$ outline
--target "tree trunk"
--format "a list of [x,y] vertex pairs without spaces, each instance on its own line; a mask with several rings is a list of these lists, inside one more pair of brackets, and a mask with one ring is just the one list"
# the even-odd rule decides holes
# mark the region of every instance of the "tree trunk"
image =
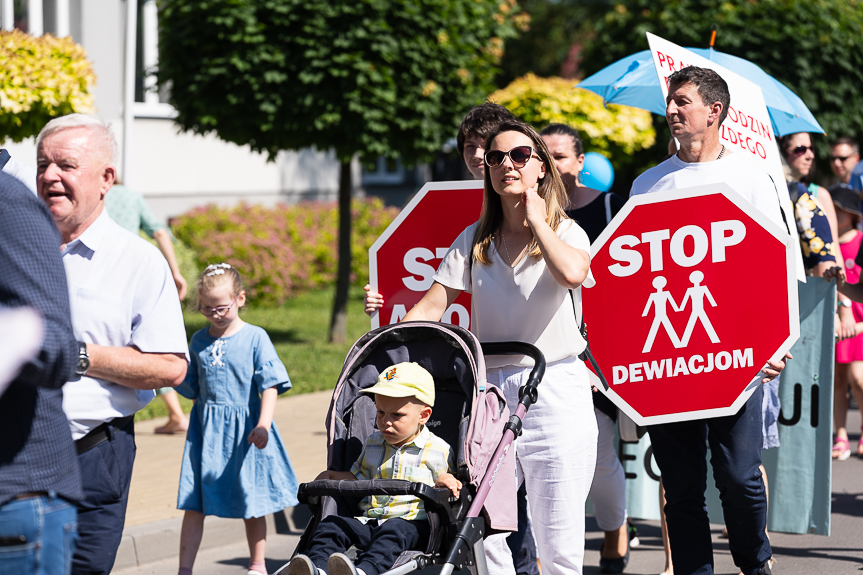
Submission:
[[341,162],[340,169],[339,192],[338,272],[335,296],[330,324],[329,341],[333,343],[343,343],[347,335],[347,306],[351,267],[351,193],[352,189],[351,174],[351,160]]

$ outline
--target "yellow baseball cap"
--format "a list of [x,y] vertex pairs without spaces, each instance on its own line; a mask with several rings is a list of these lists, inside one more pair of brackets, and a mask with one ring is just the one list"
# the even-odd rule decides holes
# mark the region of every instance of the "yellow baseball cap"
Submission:
[[435,390],[433,378],[429,372],[416,363],[410,362],[403,362],[387,368],[381,372],[375,385],[360,392],[363,393],[378,394],[389,397],[414,397],[421,402],[433,407],[435,398]]

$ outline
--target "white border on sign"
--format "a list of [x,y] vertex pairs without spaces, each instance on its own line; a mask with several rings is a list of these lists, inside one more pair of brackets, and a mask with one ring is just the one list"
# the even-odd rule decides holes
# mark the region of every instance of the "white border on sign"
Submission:
[[[773,124],[761,88],[758,84],[711,60],[648,32],[646,34],[663,98],[667,98],[666,76],[662,73],[657,54],[660,49],[667,54],[672,53],[679,58],[681,54],[686,54],[687,66],[692,65],[712,69],[721,75],[728,85],[733,102],[738,106],[736,99],[744,95],[744,102],[762,111],[757,117]],[[785,180],[781,164],[781,156],[776,138],[771,138],[765,149],[769,157],[760,161],[745,153],[742,156],[753,162],[769,174],[780,197],[780,208],[789,222],[794,219],[794,207],[786,186],[781,185]],[[803,283],[807,283],[801,248],[797,245],[794,249],[797,280]],[[796,230],[792,229],[787,231],[793,236]]]
[[[427,182],[414,196],[382,234],[372,245],[369,250],[369,282],[372,291],[377,291],[378,286],[377,253],[382,246],[429,192],[437,191],[483,189],[484,185],[484,180],[463,180],[461,181]],[[371,315],[371,324],[372,330],[380,327],[379,311]]]
[[[725,183],[718,183],[708,185],[670,190],[632,196],[591,246],[591,259],[595,256],[609,240],[626,217],[638,206],[717,194],[723,195],[785,246],[786,266],[786,275],[785,280],[788,292],[789,335],[769,359],[774,362],[784,357],[800,336],[799,310],[793,238]],[[619,408],[637,424],[642,426],[702,419],[732,415],[738,412],[743,405],[755,391],[761,380],[765,375],[759,371],[745,389],[729,407],[656,416],[643,417],[610,387],[606,390],[596,375],[590,372],[591,382]]]

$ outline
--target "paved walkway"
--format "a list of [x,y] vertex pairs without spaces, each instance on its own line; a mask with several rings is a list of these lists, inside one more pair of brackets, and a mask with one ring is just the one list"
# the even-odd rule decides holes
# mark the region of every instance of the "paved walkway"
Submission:
[[[114,572],[118,575],[173,575],[177,570],[177,557],[182,513],[175,509],[180,466],[184,441],[183,436],[156,436],[152,430],[164,421],[154,420],[136,425],[138,452],[130,494],[126,528]],[[863,459],[853,457],[847,462],[833,462],[832,536],[770,534],[777,562],[776,574],[799,575],[814,573],[847,574],[863,572]],[[324,421],[332,393],[328,392],[284,397],[278,401],[275,418],[300,481],[311,481],[326,465]],[[204,536],[195,571],[215,575],[243,575],[248,558],[242,521],[207,518]],[[301,508],[289,509],[283,517],[268,517],[268,569],[271,573],[289,559],[295,547],[305,518]],[[654,575],[662,570],[664,562],[658,521],[636,521],[643,545],[633,550],[627,574]],[[599,550],[602,538],[593,518],[588,517],[584,575],[598,574]],[[717,574],[736,575],[726,540],[720,538],[722,527],[717,525],[712,528]],[[859,412],[850,412],[849,429],[858,430],[861,424]],[[859,434],[852,431],[854,447]]]
[[[159,562],[175,567],[183,512],[176,509],[180,470],[186,434],[156,435],[154,429],[165,422],[161,418],[136,424],[137,453],[130,490],[125,529],[115,565],[115,572],[147,566]],[[326,466],[326,438],[324,423],[332,391],[293,396],[289,394],[277,401],[274,420],[281,433],[296,473],[300,482],[312,481]],[[201,552],[225,547],[245,540],[243,523],[237,520],[207,518]],[[282,517],[268,516],[269,532],[276,540],[287,537],[289,541],[300,532],[295,523],[303,524],[301,519],[293,520],[292,509]],[[295,543],[287,545],[292,549]],[[276,519],[283,520],[277,525]]]

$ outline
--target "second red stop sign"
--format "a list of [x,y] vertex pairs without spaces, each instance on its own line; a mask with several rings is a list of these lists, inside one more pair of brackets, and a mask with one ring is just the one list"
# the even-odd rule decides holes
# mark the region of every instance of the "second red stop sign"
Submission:
[[[369,250],[370,282],[372,289],[384,295],[384,305],[372,318],[372,328],[397,323],[416,304],[433,283],[432,277],[451,244],[466,227],[478,220],[481,211],[483,191],[483,181],[428,182],[412,199]],[[470,294],[462,293],[444,314],[442,321],[469,328]]]
[[583,290],[584,308],[592,352],[610,385],[609,396],[625,413],[642,425],[735,414],[755,389],[751,383],[767,360],[780,358],[799,337],[796,282],[791,237],[728,187],[721,184],[632,197],[592,247],[591,269],[597,282],[595,288]]

